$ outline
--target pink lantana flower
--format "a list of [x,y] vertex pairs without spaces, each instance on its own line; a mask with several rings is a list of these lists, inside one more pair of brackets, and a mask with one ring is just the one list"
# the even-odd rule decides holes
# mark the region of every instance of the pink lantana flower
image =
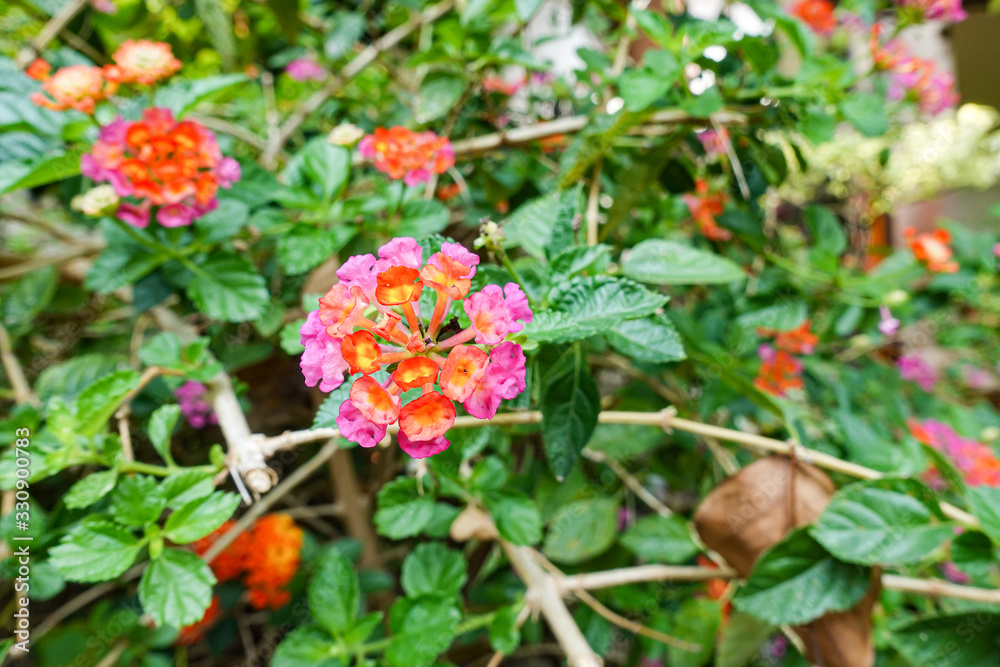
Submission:
[[317,62],[310,58],[303,57],[294,60],[288,63],[285,72],[293,79],[300,82],[311,81],[322,81],[326,78],[327,74],[326,70]]
[[[390,424],[399,423],[399,445],[415,459],[433,455],[448,447],[446,433],[457,417],[455,403],[461,403],[472,416],[491,420],[503,399],[512,399],[526,389],[525,357],[520,346],[505,337],[520,330],[533,316],[527,297],[516,284],[490,285],[471,295],[471,279],[480,258],[457,244],[447,243],[424,264],[421,246],[408,237],[387,242],[375,255],[360,255],[349,258],[336,273],[340,280],[319,301],[319,308],[309,314],[299,333],[304,349],[300,363],[307,384],[328,392],[344,383],[344,374],[361,374],[352,383],[348,400],[341,405],[337,421],[343,436],[368,448],[381,440]],[[455,318],[445,324],[454,301],[461,301],[474,324],[458,331]],[[423,322],[417,305],[425,289],[433,290],[438,298],[429,322]],[[372,374],[387,370],[388,379],[380,382]],[[420,397],[404,400],[404,392],[419,391]]]
[[210,424],[217,424],[217,418],[210,402],[206,397],[208,390],[204,384],[193,381],[188,381],[175,390],[174,393],[182,413],[190,425],[198,430]]

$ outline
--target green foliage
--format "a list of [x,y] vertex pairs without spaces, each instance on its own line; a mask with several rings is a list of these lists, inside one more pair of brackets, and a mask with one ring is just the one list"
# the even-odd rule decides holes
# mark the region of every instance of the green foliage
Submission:
[[859,602],[869,588],[870,578],[868,570],[839,561],[824,550],[822,545],[811,537],[806,530],[798,529],[760,557],[744,586],[739,589],[733,599],[735,608],[774,625],[789,624],[794,625],[807,623],[830,611],[845,611]]
[[[832,35],[820,35],[781,3],[751,0],[711,21],[674,9],[585,1],[551,17],[540,0],[382,3],[119,3],[117,15],[83,2],[58,34],[37,40],[43,26],[59,23],[59,3],[47,0],[0,9],[0,224],[1,422],[0,487],[16,506],[0,519],[0,538],[13,548],[31,536],[31,599],[61,609],[89,583],[115,586],[36,639],[38,665],[128,663],[157,667],[196,657],[228,665],[264,649],[236,641],[235,620],[252,622],[242,641],[280,637],[271,662],[279,667],[485,663],[493,652],[567,641],[538,599],[569,576],[623,570],[645,576],[591,591],[610,611],[690,644],[660,643],[648,632],[619,634],[578,595],[561,598],[595,654],[632,664],[743,667],[765,653],[779,626],[793,626],[856,607],[879,572],[930,579],[968,577],[970,585],[992,589],[1000,583],[1000,497],[996,488],[1000,332],[995,221],[970,215],[946,226],[957,271],[942,273],[908,249],[881,248],[883,214],[905,224],[893,207],[971,185],[985,189],[1000,179],[991,156],[997,117],[973,106],[925,125],[928,91],[912,88],[897,100],[893,68],[860,68],[849,60],[863,35],[847,16],[905,30],[922,12],[887,0],[840,2]],[[449,240],[479,257],[469,290],[514,283],[526,293],[533,316],[502,336],[526,354],[525,375],[491,387],[505,395],[489,425],[458,402],[446,450],[418,461],[399,450],[396,422],[378,447],[360,448],[341,436],[332,463],[313,458],[333,429],[358,373],[325,395],[302,382],[317,371],[317,346],[299,332],[348,257],[379,257],[370,277],[352,264],[364,296],[349,316],[353,330],[389,322],[374,290],[387,263],[383,245],[400,236],[416,239],[426,261]],[[152,106],[210,130],[238,181],[222,185],[189,226],[166,227],[143,187],[99,190],[80,170],[114,119],[136,120]],[[697,507],[761,450],[782,450],[792,441],[803,470],[842,458],[821,516],[797,530],[768,482],[727,517],[742,523],[763,498],[774,527],[750,575],[719,599],[719,582],[697,578],[643,579],[724,552],[691,525]],[[997,651],[993,604],[918,596],[885,578],[871,620],[878,665],[987,665]],[[141,38],[167,43],[183,68],[154,84],[122,83],[90,113],[50,110],[31,101],[44,85],[21,72],[25,43],[54,67],[111,63],[120,44]],[[372,378],[397,396],[391,375],[404,348],[444,365],[450,347],[402,313],[396,336],[375,336],[383,356]],[[367,132],[397,126],[448,138],[456,155],[437,164],[409,146],[372,160],[348,122]],[[242,499],[293,515],[302,540],[252,523],[210,568],[202,540],[245,512]],[[451,300],[440,330],[488,352],[468,328],[504,323],[501,304],[476,321],[464,297]],[[335,309],[323,301],[323,388],[343,372]],[[565,48],[537,30],[555,19],[588,45],[572,49],[573,74],[546,55]],[[129,225],[114,198],[150,208],[148,225]],[[439,290],[426,275],[416,311],[428,321]],[[533,559],[549,581],[528,586],[514,553]],[[265,591],[248,570],[258,559],[283,583]],[[17,581],[20,561],[0,560],[0,577]],[[203,628],[178,630],[202,620],[214,599],[220,614]],[[167,150],[164,138],[141,139],[144,154]],[[316,77],[296,78],[291,62],[318,67]],[[930,362],[934,382],[904,369]],[[175,165],[166,160],[149,173],[166,181]],[[742,19],[752,11],[768,29],[748,30]],[[402,409],[425,389],[399,392]]]

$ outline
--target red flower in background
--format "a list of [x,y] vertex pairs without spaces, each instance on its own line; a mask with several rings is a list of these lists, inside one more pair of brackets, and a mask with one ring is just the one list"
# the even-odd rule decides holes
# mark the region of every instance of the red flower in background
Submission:
[[950,246],[951,235],[948,230],[941,228],[936,229],[932,232],[920,234],[914,228],[907,228],[904,233],[906,243],[918,261],[923,262],[929,271],[940,273],[954,273],[958,271],[959,267],[958,263],[953,260],[953,252]]
[[[247,598],[251,605],[258,609],[281,607],[288,602],[290,595],[286,588],[298,569],[304,533],[289,516],[281,514],[269,514],[259,518],[252,528],[242,534],[209,564],[219,583],[242,577],[247,589]],[[215,531],[192,545],[194,552],[203,555],[221,535],[229,531],[236,522],[229,520]]]
[[374,161],[375,168],[394,179],[403,179],[406,185],[411,186],[429,181],[433,173],[441,174],[454,165],[454,152],[447,138],[439,137],[432,132],[417,133],[401,126],[395,126],[391,128],[377,128],[373,133],[362,138],[358,145],[358,149],[361,155]]
[[727,197],[724,192],[711,190],[706,180],[698,178],[695,182],[695,194],[685,194],[681,197],[687,206],[700,231],[706,238],[716,241],[724,241],[732,238],[731,232],[719,226],[714,217],[723,213]]
[[172,53],[171,47],[166,43],[147,40],[128,40],[111,56],[115,64],[105,67],[107,80],[119,83],[134,83],[149,85],[170,77],[180,69],[183,64]]
[[837,26],[837,21],[834,15],[834,4],[828,0],[798,0],[789,9],[790,14],[799,18],[811,27],[813,31],[822,35],[829,35]]
[[29,67],[29,76],[43,81],[43,89],[47,94],[33,93],[30,100],[37,105],[58,111],[72,109],[88,114],[93,114],[97,103],[116,91],[118,85],[106,79],[102,68],[85,65],[74,65],[61,68],[50,76],[48,63],[37,60]]
[[241,177],[240,166],[233,158],[223,157],[212,131],[191,120],[177,121],[169,109],[151,108],[144,111],[141,121],[127,121],[119,118],[101,129],[98,139],[89,153],[81,157],[81,174],[95,181],[111,183],[120,197],[130,196],[140,201],[138,205],[125,205],[119,209],[119,217],[136,227],[145,227],[149,222],[151,206],[158,206],[156,218],[165,227],[188,226],[198,217],[214,209],[217,205],[216,194],[219,188],[228,188]]

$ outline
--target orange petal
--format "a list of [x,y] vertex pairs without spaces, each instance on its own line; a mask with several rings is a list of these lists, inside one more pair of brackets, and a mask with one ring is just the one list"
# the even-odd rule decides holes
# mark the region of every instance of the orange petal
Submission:
[[454,300],[460,300],[467,295],[471,287],[471,280],[461,277],[469,274],[472,269],[439,252],[435,257],[443,268],[430,264],[425,265],[420,271],[420,275],[423,280],[431,284],[433,288],[441,290],[450,298]]
[[351,402],[362,414],[368,420],[379,425],[387,425],[396,421],[400,414],[400,406],[399,399],[391,395],[369,376],[365,375],[356,380],[352,386],[349,394]]
[[377,279],[376,298],[382,305],[397,305],[418,300],[423,287],[418,270],[406,267],[396,266],[378,274]]
[[324,296],[319,299],[319,314],[321,322],[327,326],[327,333],[335,338],[350,332],[353,328],[356,320],[361,316],[368,301],[360,287],[356,286],[349,288],[344,283],[337,283]]
[[438,392],[430,392],[404,406],[399,414],[399,424],[401,431],[412,441],[427,441],[443,435],[454,424],[456,413],[453,403]]
[[488,354],[475,346],[465,345],[455,346],[450,352],[440,377],[440,384],[443,394],[453,400],[461,402],[466,400],[473,392],[485,373],[488,360]]
[[436,363],[426,357],[412,357],[401,361],[392,375],[393,382],[403,390],[410,390],[436,381],[439,369]]
[[341,350],[343,359],[347,362],[351,373],[361,373],[368,374],[376,372],[380,367],[380,360],[382,352],[373,335],[367,331],[361,330],[344,337],[341,341]]

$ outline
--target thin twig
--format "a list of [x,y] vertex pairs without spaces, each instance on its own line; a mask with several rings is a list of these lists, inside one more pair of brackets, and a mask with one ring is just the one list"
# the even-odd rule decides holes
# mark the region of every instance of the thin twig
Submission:
[[[737,444],[764,451],[787,455],[794,454],[808,463],[853,477],[867,480],[878,479],[884,476],[881,472],[836,457],[826,453],[804,447],[793,441],[784,441],[677,417],[674,410],[668,409],[656,412],[603,411],[598,415],[598,423],[629,424],[655,426],[667,429],[674,429]],[[457,428],[480,427],[492,424],[529,424],[542,422],[542,414],[539,410],[497,414],[491,421],[481,420],[474,417],[457,417],[454,424]],[[291,443],[296,445],[332,437],[336,429],[319,429],[315,431],[289,432],[275,438],[284,444]],[[948,503],[942,502],[940,506],[945,515],[968,528],[981,530],[978,518]],[[269,446],[273,438],[261,438],[256,442]]]
[[299,467],[272,490],[251,507],[237,522],[230,530],[220,536],[202,556],[207,563],[211,562],[241,534],[251,527],[258,517],[265,513],[269,509],[282,497],[301,483],[324,464],[338,448],[337,440],[331,440],[307,462]]
[[[697,652],[700,646],[680,639],[640,624],[618,614],[604,605],[580,587],[569,591],[606,620],[634,633],[686,651]],[[532,550],[533,555],[550,573],[559,583],[564,583],[565,576],[563,572],[538,551]],[[567,589],[559,587],[557,583],[557,588],[565,593]]]
[[588,246],[596,246],[598,242],[598,230],[600,214],[599,208],[600,192],[600,180],[603,163],[603,155],[597,157],[594,164],[591,181],[589,189],[585,218],[586,222],[586,241]]
[[583,455],[590,460],[608,465],[612,470],[630,490],[658,514],[663,517],[673,516],[674,512],[642,485],[637,478],[628,471],[617,461],[601,452],[584,448]]
[[404,23],[370,44],[345,66],[337,76],[332,76],[322,88],[304,101],[296,110],[281,126],[279,132],[269,139],[266,147],[260,158],[261,165],[272,169],[283,146],[305,121],[313,113],[377,58],[384,51],[390,49],[426,23],[433,22],[452,9],[455,0],[446,0],[412,17]]
[[602,667],[603,661],[591,648],[564,603],[561,592],[556,585],[554,577],[544,571],[538,563],[530,547],[517,546],[501,541],[500,543],[510,562],[527,587],[526,600],[529,604],[537,605],[546,619],[550,628],[566,654],[567,661],[571,667]]
[[16,62],[19,67],[24,68],[30,65],[32,61],[42,53],[48,45],[76,16],[91,0],[71,0],[59,8],[59,9],[43,27],[29,45],[17,55]]
[[19,362],[13,351],[12,342],[5,327],[0,323],[0,360],[14,392],[15,401],[19,404],[40,405],[40,401],[32,390],[25,377]]

